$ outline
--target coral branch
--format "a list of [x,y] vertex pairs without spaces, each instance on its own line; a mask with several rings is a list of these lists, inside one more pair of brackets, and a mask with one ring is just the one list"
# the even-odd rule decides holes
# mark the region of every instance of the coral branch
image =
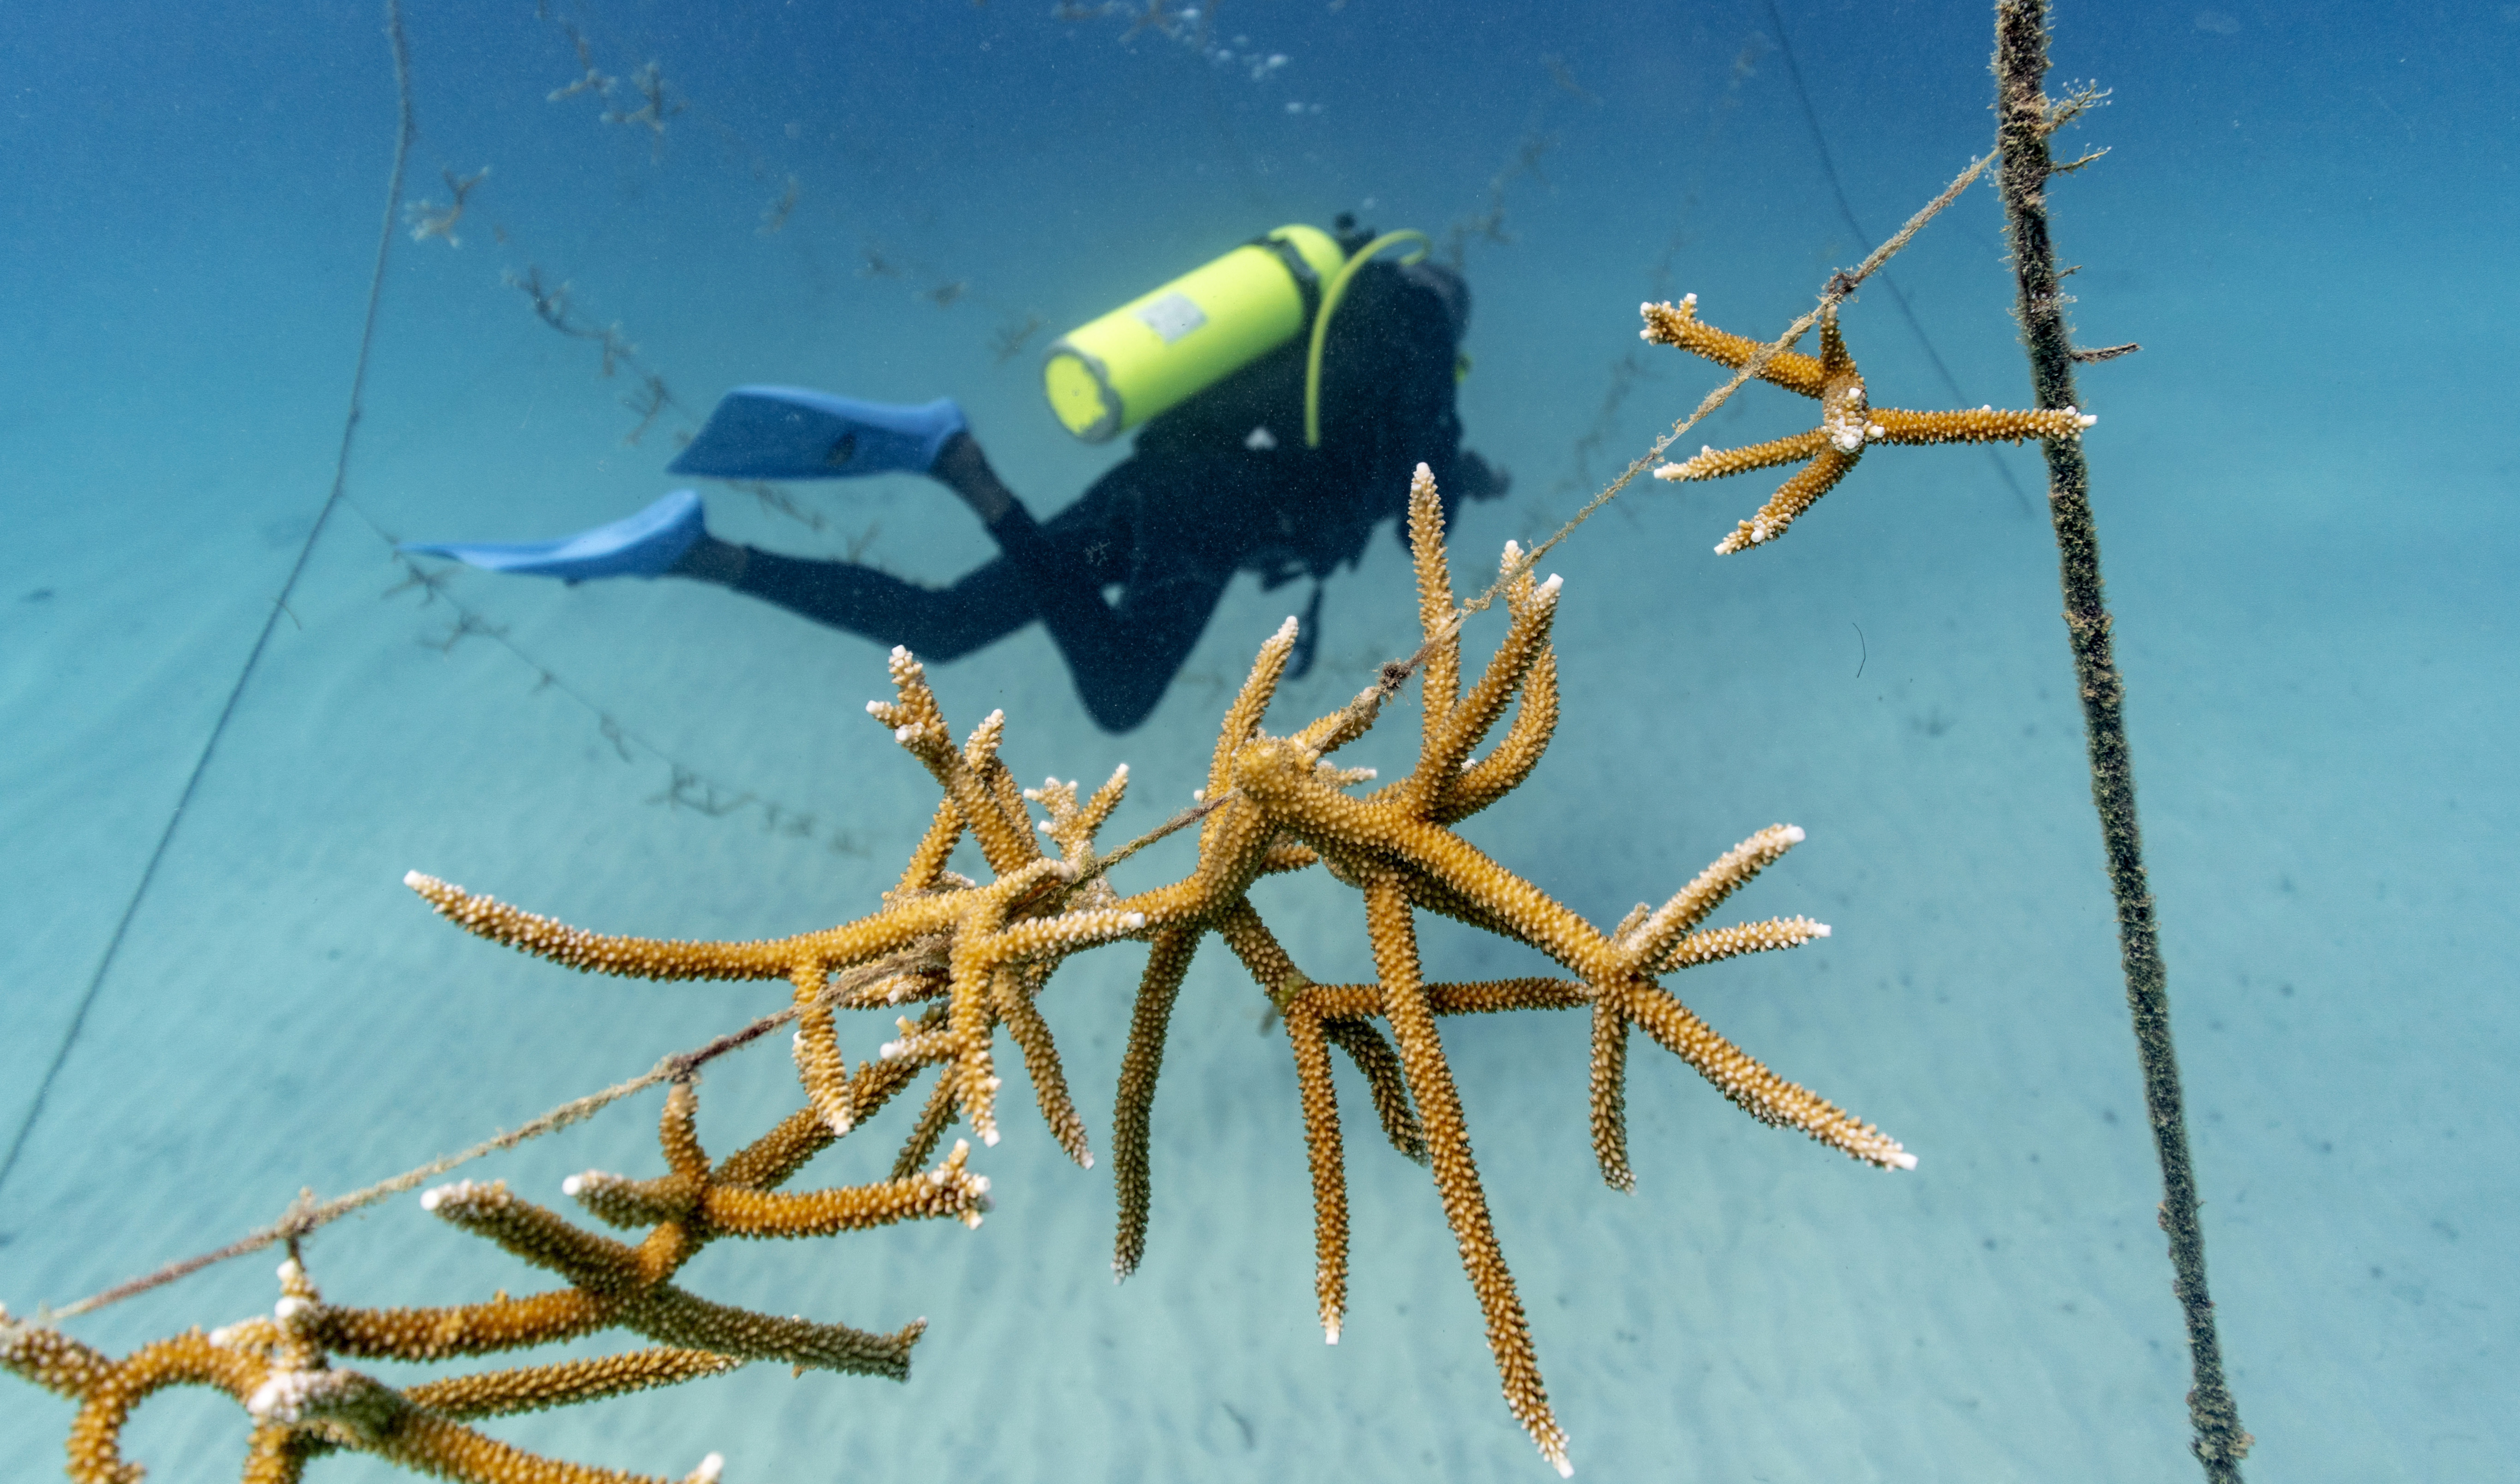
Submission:
[[[1822,404],[1821,427],[1802,434],[1736,450],[1703,449],[1694,457],[1654,468],[1656,477],[1671,481],[1706,480],[1791,463],[1805,463],[1750,520],[1743,521],[1715,550],[1726,555],[1774,540],[1854,468],[1868,443],[1928,444],[2076,440],[2095,420],[2071,406],[2037,410],[1912,411],[1869,408],[1865,384],[1837,328],[1837,301],[1851,292],[1856,278],[1850,275],[1818,314],[1822,353],[1816,359],[1780,350],[1757,368],[1757,376]],[[1765,345],[1704,325],[1696,319],[1694,293],[1676,304],[1644,304],[1642,337],[1736,369],[1750,365]]]
[[[1347,1320],[1351,1228],[1331,1048],[1363,1074],[1384,1139],[1429,1170],[1477,1300],[1507,1406],[1552,1465],[1569,1467],[1521,1304],[1499,1241],[1438,1024],[1443,1015],[1576,1011],[1589,1016],[1593,1152],[1613,1187],[1632,1185],[1624,1113],[1630,1028],[1642,1028],[1752,1115],[1887,1168],[1914,1164],[1898,1144],[1725,1041],[1654,976],[1827,935],[1801,916],[1708,928],[1705,919],[1804,835],[1773,825],[1724,854],[1658,908],[1642,906],[1606,934],[1453,829],[1528,778],[1552,737],[1559,704],[1552,633],[1562,587],[1510,544],[1500,562],[1508,630],[1476,680],[1466,680],[1435,480],[1420,465],[1411,490],[1411,535],[1422,648],[1353,702],[1281,738],[1263,726],[1298,636],[1291,619],[1268,639],[1222,721],[1197,808],[1107,854],[1096,838],[1124,796],[1125,767],[1090,796],[1054,777],[1025,791],[1003,760],[1008,721],[992,712],[958,744],[920,663],[905,650],[891,654],[892,698],[867,708],[935,783],[942,798],[896,885],[872,915],[820,930],[750,942],[674,941],[590,932],[415,873],[406,881],[441,915],[477,935],[586,972],[673,980],[786,980],[788,1008],[532,1126],[539,1133],[655,1080],[672,1083],[657,1124],[660,1175],[573,1175],[562,1191],[622,1237],[600,1235],[491,1181],[443,1184],[423,1207],[563,1281],[551,1291],[443,1307],[362,1309],[324,1304],[292,1258],[274,1317],[170,1339],[117,1362],[41,1326],[0,1326],[0,1366],[79,1403],[71,1449],[77,1477],[123,1481],[119,1434],[134,1406],[167,1384],[217,1386],[256,1418],[248,1476],[280,1482],[320,1452],[359,1450],[425,1472],[492,1484],[624,1477],[547,1462],[468,1430],[464,1419],[559,1407],[713,1374],[753,1360],[903,1378],[922,1323],[884,1333],[720,1305],[678,1286],[677,1276],[713,1239],[814,1239],[922,1218],[980,1224],[991,1198],[965,1141],[925,1167],[958,1117],[985,1144],[1000,1138],[996,1038],[1003,1026],[1022,1057],[1050,1133],[1081,1164],[1091,1156],[1041,997],[1064,961],[1128,937],[1149,942],[1113,1109],[1118,1277],[1143,1262],[1152,1207],[1151,1125],[1166,1038],[1199,942],[1221,934],[1286,1026],[1315,1202],[1317,1313],[1333,1343]],[[1374,982],[1322,985],[1301,971],[1248,898],[1263,876],[1320,867],[1365,896]],[[698,1137],[697,1080],[701,1064],[788,1021],[803,1107],[715,1163]],[[935,1080],[886,1181],[800,1192],[780,1187],[932,1069]],[[1453,982],[1428,977],[1415,929],[1428,911],[1542,951],[1572,976]],[[333,1365],[334,1358],[438,1362],[556,1343],[610,1329],[648,1336],[656,1349],[392,1386]],[[1876,435],[1831,320],[1818,361],[1770,355],[1771,380],[1822,384],[1827,409],[1813,469]],[[1364,733],[1414,673],[1424,697],[1418,758],[1408,776],[1359,795],[1372,772],[1338,767],[1328,755]],[[1148,840],[1195,822],[1197,864],[1180,880],[1121,896],[1109,875]],[[1672,311],[1652,322],[1676,342],[1747,366],[1767,351]],[[853,1071],[841,1049],[841,1012],[892,1012],[898,1034]],[[965,837],[978,846],[989,879],[968,880],[947,864]],[[320,1223],[312,1205],[283,1233],[292,1242]]]

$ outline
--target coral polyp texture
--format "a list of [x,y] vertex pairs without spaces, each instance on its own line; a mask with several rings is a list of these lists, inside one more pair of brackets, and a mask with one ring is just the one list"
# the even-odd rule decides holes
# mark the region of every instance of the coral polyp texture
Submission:
[[[1774,540],[1851,471],[1871,443],[1937,444],[2076,438],[2096,420],[2074,409],[1915,411],[1869,407],[1864,381],[1842,338],[1833,303],[1820,316],[1821,355],[1817,358],[1782,349],[1768,358],[1753,375],[1822,404],[1821,425],[1808,432],[1737,449],[1704,448],[1692,458],[1656,467],[1656,477],[1676,481],[1711,479],[1794,463],[1804,464],[1750,520],[1741,521],[1714,550],[1728,555]],[[1715,329],[1697,319],[1693,292],[1677,304],[1645,302],[1641,338],[1677,347],[1725,366],[1739,370],[1766,348],[1758,341]]]
[[[478,935],[580,969],[661,980],[788,980],[793,988],[793,1057],[807,1104],[751,1146],[712,1164],[695,1136],[693,1080],[676,1080],[659,1130],[667,1174],[645,1181],[589,1173],[564,1190],[606,1224],[649,1232],[635,1246],[586,1232],[490,1183],[442,1186],[424,1199],[430,1211],[566,1280],[551,1293],[443,1309],[355,1310],[324,1305],[292,1258],[276,1317],[161,1342],[117,1363],[42,1325],[9,1324],[0,1364],[80,1403],[69,1445],[73,1478],[126,1481],[117,1434],[135,1403],[164,1384],[225,1388],[255,1417],[248,1480],[294,1479],[305,1458],[349,1448],[428,1472],[486,1484],[629,1477],[537,1460],[469,1430],[464,1421],[689,1379],[759,1359],[902,1377],[920,1325],[886,1335],[721,1308],[674,1285],[674,1272],[716,1236],[812,1237],[938,1215],[977,1224],[988,1197],[962,1146],[929,1169],[937,1143],[958,1118],[990,1145],[1000,1138],[995,1053],[1001,1026],[1022,1057],[1050,1133],[1079,1164],[1092,1159],[1038,996],[1066,958],[1126,938],[1149,944],[1115,1099],[1113,1140],[1119,1213],[1114,1271],[1124,1279],[1143,1258],[1151,1207],[1149,1126],[1170,1015],[1198,946],[1213,931],[1245,967],[1281,1014],[1293,1057],[1314,1195],[1319,1317],[1332,1344],[1345,1322],[1349,1236],[1343,1147],[1328,1052],[1335,1046],[1363,1072],[1382,1134],[1404,1154],[1430,1167],[1513,1416],[1560,1473],[1571,1471],[1517,1293],[1492,1222],[1438,1022],[1445,1016],[1522,1010],[1580,1011],[1591,1018],[1591,1136],[1599,1171],[1614,1188],[1632,1187],[1623,1107],[1630,1033],[1640,1028],[1747,1112],[1885,1169],[1914,1165],[1898,1142],[1769,1069],[1715,1032],[1658,982],[1673,971],[1826,936],[1829,928],[1800,916],[1708,927],[1715,909],[1804,837],[1797,828],[1772,825],[1726,853],[1661,905],[1643,903],[1604,932],[1468,842],[1454,828],[1522,784],[1543,756],[1558,717],[1557,664],[1549,640],[1561,589],[1508,543],[1498,586],[1509,617],[1502,644],[1475,681],[1464,676],[1459,632],[1469,612],[1450,584],[1437,488],[1422,465],[1410,491],[1410,531],[1424,646],[1349,704],[1283,737],[1262,726],[1297,638],[1292,618],[1267,642],[1222,723],[1197,810],[1197,865],[1185,878],[1124,897],[1108,877],[1135,847],[1102,853],[1096,836],[1126,791],[1126,768],[1081,801],[1072,782],[1022,789],[1000,757],[1006,719],[994,712],[957,746],[918,661],[893,652],[893,697],[868,709],[932,776],[944,796],[899,881],[875,914],[824,930],[753,942],[670,941],[588,932],[415,873],[407,882],[447,918]],[[1318,867],[1363,896],[1375,979],[1335,985],[1308,977],[1248,898],[1256,880]],[[635,1330],[663,1349],[394,1388],[331,1364],[337,1358],[450,1359],[572,1338],[608,1327]],[[933,1066],[939,1073],[886,1183],[797,1195],[777,1189]],[[1457,983],[1428,976],[1416,930],[1428,912],[1540,950],[1568,975]],[[1374,775],[1330,760],[1372,727],[1415,666],[1425,697],[1418,762],[1406,778],[1359,792]],[[836,1011],[899,1009],[898,1036],[852,1071],[838,1045]],[[987,864],[985,883],[947,869],[966,837]]]

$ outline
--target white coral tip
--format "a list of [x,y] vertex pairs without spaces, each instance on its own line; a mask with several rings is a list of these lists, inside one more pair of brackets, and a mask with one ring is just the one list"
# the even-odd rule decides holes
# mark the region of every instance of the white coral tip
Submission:
[[1916,1168],[1917,1159],[1915,1155],[1902,1149],[1890,1155],[1890,1162],[1898,1168],[1905,1170]]
[[1125,930],[1134,931],[1142,929],[1147,925],[1146,914],[1139,912],[1131,912],[1122,915],[1120,921]]
[[289,1295],[278,1300],[274,1307],[275,1318],[284,1324],[309,1311],[314,1307],[307,1299],[294,1295]]
[[890,660],[896,663],[905,662],[911,659],[911,652],[906,646],[895,645],[891,650],[889,655]]
[[1273,637],[1273,642],[1282,642],[1291,641],[1298,631],[1299,625],[1297,616],[1290,614],[1283,621]]
[[282,1375],[273,1375],[261,1382],[247,1399],[246,1406],[249,1414],[258,1420],[268,1420],[283,1405],[287,1388]]
[[865,703],[865,707],[870,715],[880,715],[888,703],[878,699],[870,699]]
[[417,889],[429,882],[430,878],[417,870],[407,871],[402,883],[408,888]]
[[296,1259],[291,1257],[279,1265],[276,1271],[276,1277],[285,1283],[292,1283],[302,1281],[304,1277],[303,1269]]
[[1562,588],[1564,579],[1558,574],[1552,573],[1537,587],[1536,596],[1552,599]]
[[689,1477],[687,1484],[718,1484],[724,1468],[724,1460],[721,1454],[713,1452],[704,1457]]
[[1789,824],[1782,827],[1782,838],[1789,844],[1799,844],[1807,838],[1806,832],[1801,827]]
[[1822,922],[1814,922],[1810,924],[1813,936],[1819,938],[1826,938],[1832,936],[1832,929],[1829,924]]
[[589,1181],[586,1172],[565,1177],[562,1184],[562,1193],[572,1198],[579,1196],[588,1187]]
[[896,728],[893,734],[896,742],[907,744],[918,736],[918,728],[911,724],[905,724]]

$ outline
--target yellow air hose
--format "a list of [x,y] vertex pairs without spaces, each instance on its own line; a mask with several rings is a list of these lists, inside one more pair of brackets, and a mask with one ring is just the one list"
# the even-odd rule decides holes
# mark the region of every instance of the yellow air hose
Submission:
[[1415,230],[1394,231],[1375,238],[1347,259],[1326,286],[1312,329],[1305,379],[1305,446],[1320,447],[1320,391],[1328,329],[1333,313],[1356,271],[1385,248],[1403,243],[1415,243],[1415,251],[1400,260],[1405,264],[1422,261],[1431,246],[1425,234]]

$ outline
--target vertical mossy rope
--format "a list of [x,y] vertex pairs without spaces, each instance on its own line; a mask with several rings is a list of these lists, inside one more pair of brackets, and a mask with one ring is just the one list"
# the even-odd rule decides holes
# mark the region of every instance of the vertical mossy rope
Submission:
[[[2123,720],[2124,686],[2114,660],[2084,453],[2079,439],[2046,441],[2051,517],[2058,545],[2064,607],[2085,719],[2092,786],[2115,905],[2127,993],[2142,1072],[2148,1115],[2165,1186],[2158,1219],[2167,1236],[2191,1356],[2191,1446],[2212,1484],[2236,1484],[2250,1444],[2225,1378],[2212,1304],[2157,926],[2142,859],[2131,760]],[[2056,171],[2049,152],[2050,116],[2043,82],[2048,68],[2047,0],[1997,0],[1995,59],[2001,163],[1998,174],[2017,280],[2017,311],[2031,364],[2039,408],[2079,407],[2074,381],[2074,358],[2045,205],[2046,184]]]
[[385,27],[396,83],[397,132],[375,262],[334,476],[328,494],[195,761],[49,1063],[0,1163],[0,1189],[14,1172],[48,1098],[167,853],[169,845],[286,608],[335,508],[342,502],[355,433],[362,417],[362,398],[388,258],[395,236],[408,153],[415,133],[406,44],[397,0],[384,0]]

